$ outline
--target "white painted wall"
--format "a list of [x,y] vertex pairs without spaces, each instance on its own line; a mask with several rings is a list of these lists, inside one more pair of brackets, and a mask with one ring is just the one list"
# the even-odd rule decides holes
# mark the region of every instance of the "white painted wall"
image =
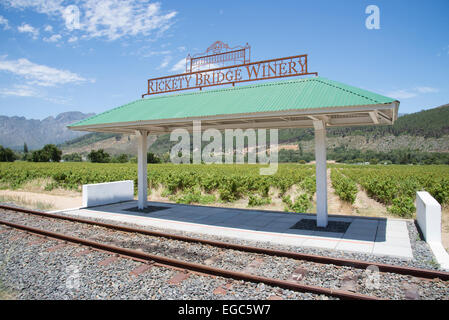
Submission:
[[429,245],[437,261],[440,265],[440,269],[449,270],[449,255],[444,248],[441,241],[441,206],[428,192],[422,191],[418,191],[416,197],[417,217],[417,221],[420,228],[426,241]]
[[131,180],[124,181],[120,181],[103,183],[82,185],[82,193],[83,207],[89,207],[98,205],[102,205],[120,202],[125,201],[129,201],[134,199],[134,182]]
[[417,218],[418,223],[426,241],[427,242],[441,242],[441,206],[428,192],[424,191],[419,191],[416,196]]

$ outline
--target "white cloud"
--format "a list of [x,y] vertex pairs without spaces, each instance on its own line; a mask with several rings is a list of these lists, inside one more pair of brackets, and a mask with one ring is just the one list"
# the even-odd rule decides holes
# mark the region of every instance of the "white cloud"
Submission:
[[41,95],[36,91],[36,89],[30,86],[26,85],[15,85],[11,88],[0,88],[0,95],[3,96],[9,96],[30,97],[37,97]]
[[440,50],[437,54],[438,57],[441,57],[442,54],[446,54],[449,55],[449,45],[446,46],[441,49],[443,50]]
[[52,97],[47,96],[44,92],[38,91],[35,87],[27,85],[17,85],[17,84],[12,87],[8,88],[0,88],[0,97],[12,97],[10,96],[19,97],[29,97],[42,99],[56,104],[68,104],[71,99],[65,98],[67,97],[62,97],[58,96]]
[[51,15],[57,14],[61,11],[63,0],[4,0],[4,3],[10,7],[23,10],[23,9],[30,8],[34,9],[36,12],[44,14]]
[[4,57],[0,61],[0,71],[6,71],[22,77],[26,79],[28,84],[43,86],[47,87],[71,83],[80,83],[88,81],[93,82],[95,80],[89,80],[82,77],[75,73],[65,70],[61,70],[43,65],[36,64],[24,58],[15,60],[5,60]]
[[[114,40],[128,36],[148,36],[152,34],[158,35],[170,28],[177,13],[176,11],[163,12],[159,2],[151,2],[147,0],[79,0],[71,7],[76,9],[80,12],[79,25],[75,28],[84,33],[82,37],[87,39],[96,38],[105,38],[108,40]],[[22,10],[25,9],[30,9],[40,13],[61,18],[66,26],[66,18],[70,20],[73,16],[68,16],[67,7],[63,0],[6,0],[5,4],[10,7]]]
[[44,29],[44,31],[48,32],[52,32],[53,31],[53,27],[50,25],[46,25]]
[[10,29],[9,23],[7,19],[2,16],[0,16],[0,26],[3,25],[3,29],[5,30]]
[[70,43],[76,42],[78,39],[78,37],[74,36],[73,36],[69,38],[68,41]]
[[85,17],[83,23],[83,28],[91,38],[96,37],[105,37],[110,40],[114,40],[127,35],[135,36],[140,34],[147,35],[152,31],[158,30],[163,31],[170,27],[172,18],[178,13],[176,11],[172,11],[166,14],[161,13],[160,3],[151,3],[143,1],[127,0],[105,0],[100,2],[96,0],[86,0],[83,6]]
[[404,89],[392,91],[387,93],[386,95],[397,99],[406,99],[413,98],[421,94],[431,93],[435,93],[439,91],[437,88],[422,86],[418,87],[417,87],[410,89]]
[[170,69],[170,71],[177,72],[184,72],[186,69],[186,59],[184,58],[180,60]]
[[51,36],[46,38],[44,36],[43,40],[47,42],[58,42],[62,37],[62,36],[58,34],[55,34]]
[[443,48],[443,52],[446,52],[449,56],[449,45],[447,45],[447,46]]
[[144,45],[136,50],[130,51],[127,53],[131,55],[136,55],[142,57],[147,58],[155,56],[162,55],[166,56],[172,54],[172,51],[167,49],[163,50],[154,50],[152,45]]
[[159,69],[161,69],[167,67],[169,63],[171,60],[171,56],[165,56],[162,62],[158,68]]
[[387,93],[387,96],[398,99],[405,99],[412,98],[417,96],[417,94],[413,92],[405,90],[397,90],[395,91],[394,91]]
[[[186,68],[186,58],[184,58],[180,60],[170,69],[170,71],[177,72],[185,72]],[[195,69],[194,71],[199,71],[212,69],[217,68],[221,67],[220,66],[216,64],[210,64],[206,65],[203,65]]]
[[36,39],[39,33],[38,29],[37,29],[30,25],[25,23],[22,24],[22,25],[18,27],[18,31],[21,33],[29,33],[32,35],[33,39]]
[[438,89],[430,87],[417,87],[416,90],[417,91],[420,93],[435,93],[439,91]]

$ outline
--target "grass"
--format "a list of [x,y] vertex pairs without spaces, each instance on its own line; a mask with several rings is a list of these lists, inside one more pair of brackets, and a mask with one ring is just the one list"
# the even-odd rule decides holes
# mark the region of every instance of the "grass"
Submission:
[[432,259],[428,261],[429,264],[438,269],[440,268],[440,264],[434,259],[436,258],[432,258]]
[[0,203],[14,203],[15,205],[27,208],[41,210],[49,210],[54,208],[54,206],[53,205],[46,202],[34,201],[27,200],[26,198],[19,196],[0,196]]

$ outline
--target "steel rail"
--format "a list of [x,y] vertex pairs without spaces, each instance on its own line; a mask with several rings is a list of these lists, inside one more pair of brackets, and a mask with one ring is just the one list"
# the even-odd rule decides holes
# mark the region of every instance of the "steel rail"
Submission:
[[279,250],[255,247],[229,243],[219,241],[203,239],[155,231],[141,229],[99,222],[86,219],[70,217],[61,215],[28,209],[20,208],[4,205],[0,205],[1,209],[9,210],[38,215],[53,218],[94,225],[125,232],[137,233],[150,236],[161,237],[186,242],[200,243],[217,247],[253,253],[263,254],[271,256],[277,256],[325,264],[331,264],[339,266],[347,266],[361,269],[365,269],[370,266],[375,266],[382,272],[387,272],[430,279],[438,278],[445,281],[449,280],[449,272],[447,272],[410,267],[401,266],[364,261],[357,260],[300,253],[283,250]]
[[342,299],[357,300],[380,300],[380,298],[338,289],[333,289],[296,283],[291,281],[281,280],[254,275],[212,267],[196,263],[189,262],[151,254],[136,250],[109,245],[89,240],[44,230],[0,220],[0,224],[36,234],[90,247],[101,250],[121,255],[128,258],[134,258],[140,261],[145,260],[148,262],[155,262],[167,266],[179,268],[214,276],[219,276],[236,280],[241,280],[254,283],[263,283],[267,285],[273,286],[296,291],[327,295]]

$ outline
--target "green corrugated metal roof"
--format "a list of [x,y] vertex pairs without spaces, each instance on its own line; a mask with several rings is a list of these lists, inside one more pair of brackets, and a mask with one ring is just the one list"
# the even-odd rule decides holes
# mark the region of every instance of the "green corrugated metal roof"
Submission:
[[318,108],[325,108],[387,104],[394,102],[395,100],[378,94],[320,77],[266,83],[215,90],[209,90],[152,97],[135,101],[83,120],[69,126],[73,127],[128,122],[152,120],[173,119],[222,115],[293,110],[302,110]]

